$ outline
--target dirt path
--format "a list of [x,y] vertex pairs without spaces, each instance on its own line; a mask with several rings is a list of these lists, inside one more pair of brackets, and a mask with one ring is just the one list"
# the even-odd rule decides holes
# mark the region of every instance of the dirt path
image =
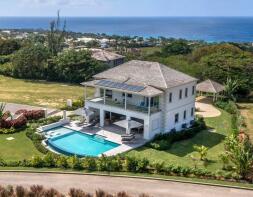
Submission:
[[246,103],[248,104],[239,104],[240,108],[241,115],[245,118],[245,122],[247,126],[247,132],[252,142],[253,142],[253,104],[250,104]]
[[211,100],[207,98],[203,97],[198,97],[195,104],[196,108],[197,109],[196,114],[202,116],[206,118],[211,117],[217,117],[221,115],[221,113],[218,109],[214,107]]

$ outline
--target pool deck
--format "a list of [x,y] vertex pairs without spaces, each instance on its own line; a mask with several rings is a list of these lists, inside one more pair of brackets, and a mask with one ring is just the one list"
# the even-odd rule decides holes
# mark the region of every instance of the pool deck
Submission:
[[102,136],[107,140],[111,141],[115,143],[120,144],[121,145],[104,153],[103,155],[109,156],[113,156],[118,154],[121,153],[126,152],[144,145],[147,141],[143,139],[141,135],[140,134],[136,134],[136,139],[129,143],[124,143],[124,145],[121,141],[121,135],[126,133],[125,132],[124,129],[114,125],[103,127],[105,128],[95,127],[80,127],[74,124],[67,124],[69,125],[65,125],[64,127],[81,132],[83,132],[87,134],[94,135],[94,134]]

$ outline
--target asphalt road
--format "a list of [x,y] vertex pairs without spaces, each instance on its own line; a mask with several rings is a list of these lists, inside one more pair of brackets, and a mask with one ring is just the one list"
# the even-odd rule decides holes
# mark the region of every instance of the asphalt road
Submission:
[[[21,104],[11,103],[6,103],[5,110],[6,111],[10,111],[11,113],[15,113],[17,111],[22,109],[31,110],[39,110],[44,109],[43,107],[33,106]],[[48,114],[51,114],[57,111],[58,110],[54,109],[48,108],[47,110]]]
[[63,193],[67,194],[70,188],[74,188],[83,189],[84,191],[92,193],[98,189],[102,189],[108,192],[115,193],[120,191],[124,191],[128,192],[132,195],[137,196],[142,193],[148,194],[154,197],[226,197],[224,196],[233,197],[253,197],[253,191],[247,190],[226,188],[222,187],[199,185],[186,183],[182,183],[167,181],[152,180],[131,178],[113,177],[102,176],[82,175],[67,174],[27,173],[1,172],[0,175],[0,185],[22,185],[27,187],[36,184],[42,185],[47,188],[53,187],[57,189]]

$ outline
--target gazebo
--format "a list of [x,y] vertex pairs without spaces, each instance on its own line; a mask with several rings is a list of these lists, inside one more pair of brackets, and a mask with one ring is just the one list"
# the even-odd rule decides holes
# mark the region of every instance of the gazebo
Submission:
[[223,93],[225,91],[225,87],[217,82],[213,81],[209,79],[206,80],[198,84],[197,85],[196,89],[201,96],[202,96],[204,92],[207,95],[211,95],[213,97],[213,101],[217,100],[217,99],[221,93]]

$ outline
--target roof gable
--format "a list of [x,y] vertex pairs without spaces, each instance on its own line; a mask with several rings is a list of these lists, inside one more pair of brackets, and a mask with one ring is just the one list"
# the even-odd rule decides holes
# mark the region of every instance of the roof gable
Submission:
[[96,79],[111,79],[116,80],[120,82],[126,82],[129,84],[149,86],[158,87],[156,88],[165,89],[184,84],[192,81],[196,81],[196,79],[190,76],[161,64],[157,62],[151,62],[145,61],[133,60],[128,62],[108,70],[98,74],[93,77]]

